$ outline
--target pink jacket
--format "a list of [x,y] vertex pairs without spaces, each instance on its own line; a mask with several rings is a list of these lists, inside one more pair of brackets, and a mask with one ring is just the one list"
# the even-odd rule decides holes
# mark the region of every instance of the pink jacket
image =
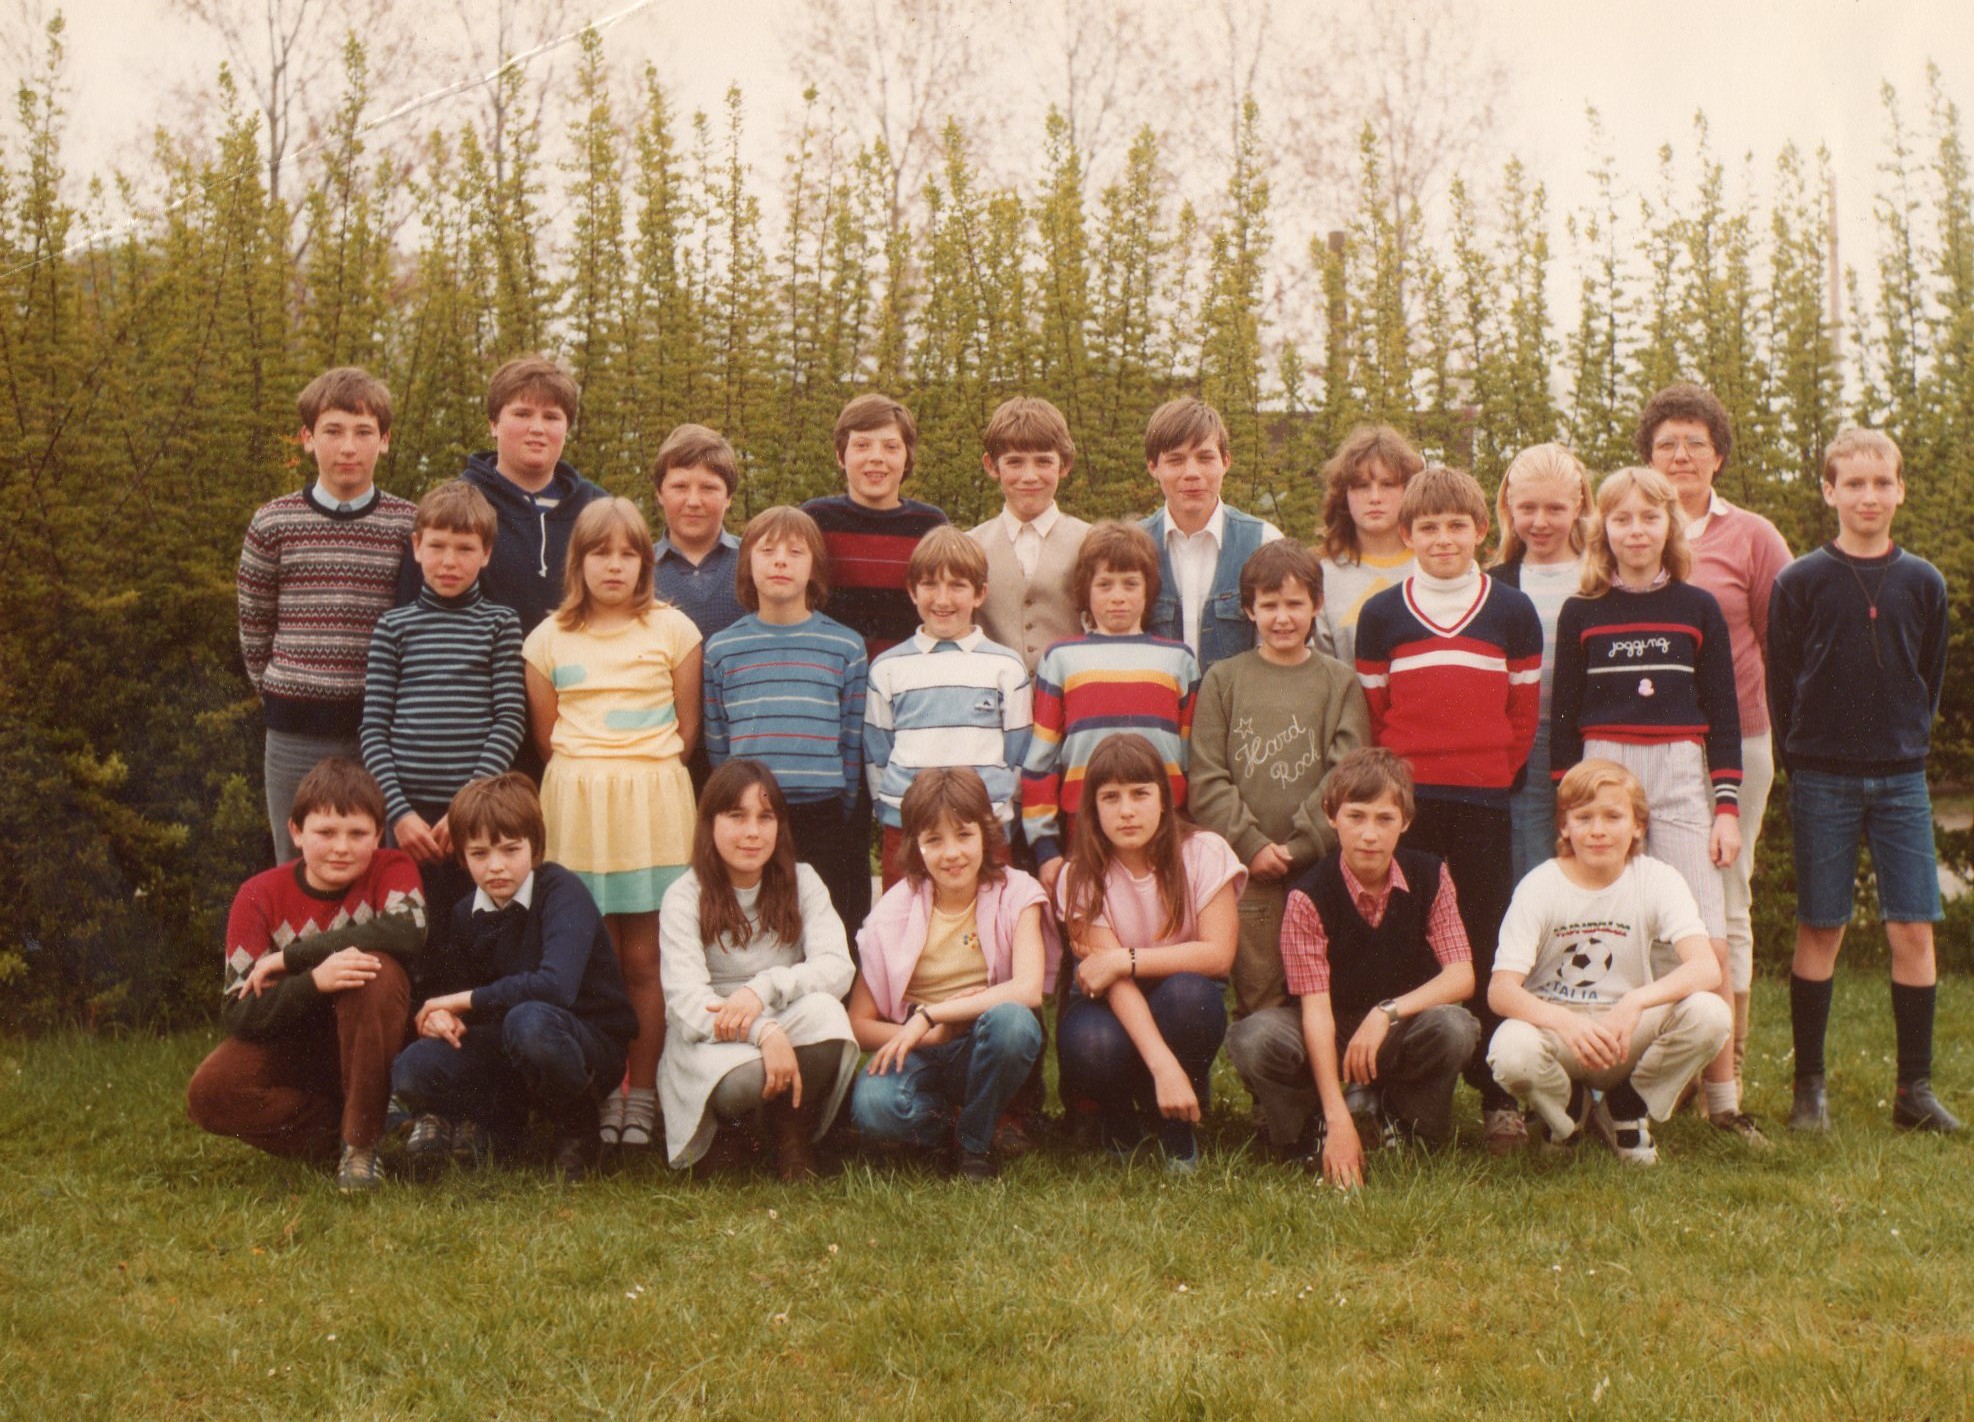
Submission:
[[[872,910],[857,938],[862,975],[872,994],[878,1012],[886,1021],[901,1022],[905,1014],[904,995],[928,937],[934,889],[929,879],[916,887],[906,878],[887,890]],[[1011,974],[1015,930],[1022,913],[1030,906],[1042,906],[1046,990],[1052,986],[1062,953],[1042,887],[1032,876],[1010,867],[1001,883],[982,882],[977,896],[975,915],[990,986],[1006,981]]]

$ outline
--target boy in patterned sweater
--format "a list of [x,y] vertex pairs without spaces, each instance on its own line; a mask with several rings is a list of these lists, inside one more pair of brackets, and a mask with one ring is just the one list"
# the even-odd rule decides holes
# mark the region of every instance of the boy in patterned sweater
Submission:
[[[1543,627],[1529,597],[1480,571],[1474,555],[1489,530],[1488,503],[1478,484],[1465,472],[1435,465],[1408,482],[1400,504],[1400,524],[1417,564],[1414,574],[1364,603],[1357,626],[1356,671],[1367,696],[1375,742],[1405,757],[1416,779],[1417,813],[1403,843],[1443,857],[1458,888],[1461,915],[1474,956],[1477,991],[1469,1006],[1489,1035],[1498,1021],[1485,1000],[1500,925],[1513,890],[1510,797],[1532,746],[1539,712]],[[1500,1155],[1526,1142],[1526,1125],[1514,1101],[1477,1058],[1468,1079],[1481,1093],[1488,1149]]]
[[1144,619],[1159,595],[1161,575],[1157,545],[1141,526],[1110,520],[1093,526],[1078,552],[1074,580],[1078,608],[1092,633],[1054,645],[1045,652],[1035,671],[1032,733],[1023,767],[1021,799],[1024,833],[1033,850],[1041,881],[1053,894],[1080,803],[1085,768],[1096,746],[1108,736],[1127,730],[1145,735],[1165,760],[1175,809],[1186,805],[1188,749],[1201,674],[1198,660],[1186,643],[1144,633]]
[[452,798],[466,783],[507,771],[525,734],[526,712],[520,621],[513,609],[487,600],[479,583],[497,534],[495,509],[471,483],[454,479],[427,494],[418,505],[411,547],[424,579],[417,601],[386,613],[378,622],[370,647],[360,742],[364,761],[383,793],[394,844],[418,861],[432,923],[431,948],[443,950],[454,904],[472,887],[453,850],[446,812]]
[[306,386],[298,401],[302,446],[315,459],[316,475],[302,490],[274,499],[255,512],[246,534],[236,576],[239,637],[248,676],[262,700],[266,729],[264,777],[267,809],[277,863],[294,859],[297,849],[286,828],[298,784],[311,768],[326,757],[357,757],[367,651],[375,622],[392,605],[398,569],[410,541],[414,505],[374,488],[376,460],[389,449],[393,402],[385,385],[357,367],[328,370]]
[[416,867],[406,854],[379,847],[385,811],[382,794],[361,764],[332,757],[310,771],[296,791],[289,830],[302,851],[298,862],[262,872],[241,885],[227,925],[224,1022],[229,1035],[199,1066],[187,1088],[188,1113],[196,1125],[277,1155],[327,1159],[342,1145],[336,1183],[346,1192],[373,1189],[379,1182],[376,1148],[385,1125],[392,1061],[406,1039],[410,1022],[408,966],[425,941],[425,908]]

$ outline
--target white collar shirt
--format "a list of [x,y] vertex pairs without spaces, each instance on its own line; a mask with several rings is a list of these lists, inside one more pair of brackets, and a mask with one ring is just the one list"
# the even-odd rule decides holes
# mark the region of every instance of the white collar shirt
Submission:
[[1211,588],[1221,548],[1224,541],[1225,503],[1216,501],[1214,510],[1198,533],[1188,534],[1179,529],[1168,505],[1164,508],[1166,551],[1174,576],[1176,594],[1180,603],[1183,639],[1197,654],[1202,610]]
[[[532,891],[535,875],[532,870],[508,901],[510,906],[518,904],[524,909],[531,908]],[[498,911],[502,906],[496,904],[484,889],[476,888],[473,903],[473,912]]]
[[1043,541],[1049,536],[1060,517],[1060,511],[1056,503],[1052,503],[1031,521],[1023,522],[1005,504],[1000,517],[1001,527],[1013,548],[1025,577],[1033,578],[1038,565]]

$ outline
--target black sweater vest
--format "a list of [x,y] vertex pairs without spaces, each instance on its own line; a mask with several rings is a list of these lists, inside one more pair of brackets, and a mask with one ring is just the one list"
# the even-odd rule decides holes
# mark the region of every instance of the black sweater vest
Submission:
[[1440,886],[1442,858],[1425,851],[1401,847],[1394,853],[1409,888],[1392,890],[1380,925],[1373,929],[1359,913],[1346,886],[1339,853],[1330,853],[1292,885],[1310,898],[1326,931],[1332,1008],[1340,1039],[1346,1038],[1379,1002],[1407,993],[1437,975],[1441,967],[1426,938],[1426,929]]

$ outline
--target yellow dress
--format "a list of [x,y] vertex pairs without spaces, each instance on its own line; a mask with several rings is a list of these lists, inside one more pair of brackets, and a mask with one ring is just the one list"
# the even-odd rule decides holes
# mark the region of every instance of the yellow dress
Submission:
[[535,628],[524,644],[524,659],[555,686],[557,717],[541,791],[547,832],[546,856],[580,876],[604,914],[656,912],[666,889],[684,873],[689,862],[695,815],[693,791],[683,763],[672,670],[700,644],[700,635],[688,616],[662,604],[637,620],[606,631],[561,628],[552,617]]

